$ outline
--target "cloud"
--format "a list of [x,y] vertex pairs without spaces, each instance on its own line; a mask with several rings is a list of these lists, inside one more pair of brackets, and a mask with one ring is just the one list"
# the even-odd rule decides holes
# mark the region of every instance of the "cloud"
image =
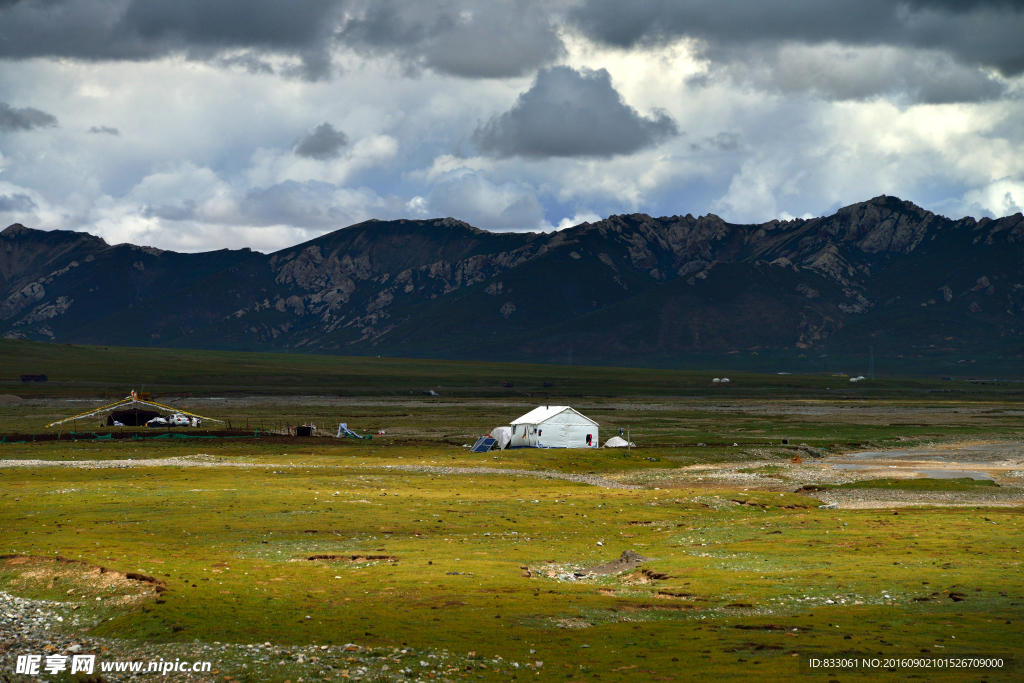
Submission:
[[[786,0],[782,2],[760,3],[747,0],[643,0],[626,4],[612,0],[587,0],[569,11],[569,21],[595,42],[624,48],[657,45],[689,38],[707,58],[719,64],[745,63],[747,69],[765,68],[761,60],[775,61],[774,71],[786,69],[775,53],[786,48],[828,45],[862,48],[891,47],[908,51],[912,72],[903,74],[913,87],[915,79],[933,80],[922,61],[963,73],[974,69],[973,85],[956,97],[971,100],[991,94],[992,84],[985,85],[985,74],[977,71],[995,69],[1005,78],[1024,73],[1024,4],[1016,0],[859,0]],[[819,69],[824,73],[803,76],[807,87],[821,87],[835,66],[825,59],[809,63],[803,71]],[[898,84],[899,65],[895,64],[878,74],[882,80],[869,93],[882,95]],[[861,91],[872,75],[866,62],[867,71],[854,78]],[[936,53],[946,56],[945,64],[929,55]],[[949,101],[951,94],[937,96],[939,101]],[[925,58],[913,57],[915,51],[923,51]]]
[[478,172],[460,169],[434,185],[428,199],[428,204],[434,215],[451,216],[467,222],[474,226],[492,230],[531,230],[546,229],[550,227],[545,220],[543,208],[533,192],[525,186],[509,182],[498,184],[492,182]]
[[601,221],[603,217],[589,210],[577,211],[572,217],[565,217],[560,220],[555,230],[561,230],[577,226],[585,222],[590,223]]
[[399,57],[411,69],[425,68],[475,79],[522,75],[563,55],[564,49],[556,25],[546,4],[522,0],[492,2],[485,0],[437,0],[419,3],[373,0],[175,0],[25,0],[13,3],[0,1],[0,58],[66,57],[90,60],[145,60],[176,54],[229,67],[238,65],[254,74],[275,71],[267,55],[286,55],[298,60],[298,66],[279,69],[283,73],[315,82],[333,75],[332,53],[337,47],[354,49],[367,54]]
[[[160,8],[133,0],[27,0],[0,8],[0,61],[7,108],[30,105],[59,119],[59,128],[0,133],[0,194],[11,223],[94,232],[108,239],[192,250],[226,247],[278,248],[368,218],[453,216],[492,230],[548,230],[598,216],[639,211],[653,215],[717,213],[736,221],[828,213],[836,207],[882,194],[899,195],[931,210],[955,199],[972,215],[1007,212],[1024,201],[1024,77],[1006,78],[939,45],[911,44],[897,36],[876,40],[831,29],[821,38],[721,38],[645,39],[626,49],[592,41],[564,22],[559,12],[580,0],[523,1],[437,0],[389,5],[397,22],[380,27],[393,33],[372,38],[348,23],[367,19],[369,0],[340,0],[322,13],[323,29],[268,35],[275,27],[253,30],[240,10],[238,28],[214,21],[200,27],[171,6]],[[19,40],[13,19],[50,41],[28,43],[46,58],[11,56]],[[281,76],[316,62],[336,78],[314,81]],[[315,133],[323,122],[349,142],[340,148]],[[987,34],[971,28],[963,38],[984,43]],[[930,12],[953,17],[946,5],[934,5]],[[972,5],[956,15],[962,19],[980,11]],[[246,4],[255,15],[264,12],[264,4]],[[926,10],[907,5],[920,22]],[[552,25],[559,41],[547,42]],[[637,0],[641,14],[651,2]]]
[[520,156],[537,158],[552,157],[608,157],[632,153],[659,143],[678,134],[676,123],[664,112],[656,112],[653,117],[644,117],[625,103],[612,85],[607,70],[576,70],[569,67],[553,67],[539,72],[533,86],[520,96],[509,111],[494,117],[474,131],[473,142],[482,151],[500,157]]
[[280,225],[297,226],[325,231],[341,228],[370,218],[388,219],[406,216],[406,203],[394,196],[383,197],[368,188],[349,188],[318,181],[287,181],[265,188],[253,188],[239,202],[240,221],[265,225]]
[[718,49],[715,56],[723,63],[712,68],[712,72],[741,84],[783,94],[811,91],[828,100],[862,100],[882,96],[934,104],[958,102],[975,102],[996,99],[1006,91],[1006,82],[985,69],[961,64],[943,51],[928,49],[909,49],[887,46],[848,46],[832,43],[813,45],[789,43],[783,45],[754,47],[744,46]]
[[412,3],[389,0],[367,3],[364,9],[347,20],[339,36],[343,41],[365,52],[398,55],[411,68],[431,68],[438,71],[471,78],[498,78],[524,75],[563,56],[565,49],[551,16],[541,5],[523,0],[501,1]]
[[9,58],[66,57],[90,60],[144,60],[180,53],[192,59],[215,60],[225,50],[251,50],[292,55],[302,62],[302,76],[312,81],[325,76],[321,53],[329,47],[329,39],[343,3],[338,0],[219,0],[213,3],[202,0],[177,0],[171,3],[160,0],[25,0],[0,7],[0,56]]
[[0,102],[0,131],[28,131],[36,128],[57,126],[57,119],[52,115],[34,108],[12,108],[8,103]]
[[221,57],[215,61],[219,66],[231,68],[232,67],[240,67],[251,74],[274,74],[274,69],[270,62],[250,52],[247,51],[240,54],[233,54]]
[[196,201],[191,200],[185,200],[177,204],[164,204],[156,206],[145,206],[140,213],[147,218],[157,218],[170,221],[179,221],[192,220],[196,218]]
[[119,136],[120,134],[119,129],[111,127],[105,126],[92,126],[88,132],[94,134],[108,134],[114,136]]
[[736,133],[724,132],[720,132],[713,136],[709,136],[699,143],[690,143],[690,149],[695,152],[706,149],[714,150],[724,152],[734,152],[740,150],[743,144],[742,136]]
[[0,195],[0,214],[5,213],[27,213],[37,209],[36,203],[26,194],[14,194],[12,195]]
[[276,250],[370,218],[388,219],[406,217],[414,207],[395,195],[381,195],[367,187],[346,187],[319,181],[287,181],[266,187],[238,188],[225,183],[206,168],[184,166],[148,176],[123,197],[104,197],[98,200],[87,218],[89,231],[115,243],[124,241],[178,250],[193,251],[244,246],[266,251]]
[[336,130],[330,123],[324,122],[318,126],[311,132],[304,135],[297,140],[293,148],[296,155],[317,160],[326,160],[339,157],[342,149],[348,144],[348,138],[344,132]]
[[1024,182],[1010,178],[1002,178],[983,187],[970,190],[963,196],[963,202],[974,216],[983,215],[998,217],[1024,212]]

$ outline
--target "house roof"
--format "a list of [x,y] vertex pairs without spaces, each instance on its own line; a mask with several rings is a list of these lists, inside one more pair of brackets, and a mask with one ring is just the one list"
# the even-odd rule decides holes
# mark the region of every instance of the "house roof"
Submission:
[[554,416],[566,411],[571,411],[586,421],[596,425],[595,421],[583,415],[574,409],[568,406],[540,406],[511,422],[512,425],[519,424],[538,424],[547,420]]

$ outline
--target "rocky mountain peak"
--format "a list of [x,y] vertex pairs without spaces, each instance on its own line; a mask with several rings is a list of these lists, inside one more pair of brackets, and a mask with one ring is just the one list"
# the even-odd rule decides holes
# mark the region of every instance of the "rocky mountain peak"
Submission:
[[16,223],[9,226],[0,233],[0,237],[11,238],[29,234],[35,231],[19,223]]

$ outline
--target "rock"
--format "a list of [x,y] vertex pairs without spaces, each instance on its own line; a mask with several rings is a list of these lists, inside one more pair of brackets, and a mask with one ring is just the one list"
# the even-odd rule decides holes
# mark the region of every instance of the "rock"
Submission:
[[650,560],[631,550],[625,550],[619,558],[610,562],[584,570],[584,574],[606,575],[619,573],[634,569],[640,564]]

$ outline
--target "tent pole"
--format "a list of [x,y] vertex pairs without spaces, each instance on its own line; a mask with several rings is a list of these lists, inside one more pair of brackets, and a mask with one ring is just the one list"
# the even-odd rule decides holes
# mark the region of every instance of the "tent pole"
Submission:
[[629,456],[631,453],[630,430],[629,426],[628,425],[627,428],[627,455]]

